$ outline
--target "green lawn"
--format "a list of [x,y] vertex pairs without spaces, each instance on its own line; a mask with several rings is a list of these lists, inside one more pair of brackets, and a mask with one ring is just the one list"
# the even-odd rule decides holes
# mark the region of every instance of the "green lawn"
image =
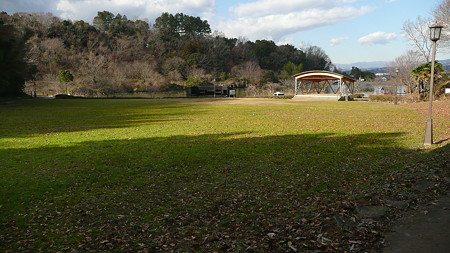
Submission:
[[[119,251],[252,251],[287,251],[295,248],[301,251],[309,249],[335,250],[353,244],[348,242],[361,235],[355,232],[339,232],[330,216],[339,213],[351,216],[356,203],[363,202],[372,194],[382,194],[389,199],[399,199],[398,191],[408,191],[409,184],[419,177],[433,178],[437,172],[448,175],[450,124],[448,114],[450,102],[438,102],[435,106],[444,112],[434,116],[435,140],[442,142],[428,149],[422,146],[426,115],[417,106],[381,104],[362,102],[302,102],[280,99],[170,99],[88,100],[21,100],[0,103],[0,251],[7,251]],[[386,183],[405,181],[390,192],[381,189]],[[329,241],[319,243],[318,236],[326,237]]]

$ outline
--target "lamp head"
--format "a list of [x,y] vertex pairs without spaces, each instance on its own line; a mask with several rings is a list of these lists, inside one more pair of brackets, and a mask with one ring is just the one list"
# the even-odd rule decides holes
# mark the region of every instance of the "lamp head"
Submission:
[[430,27],[430,40],[435,42],[439,40],[441,35],[441,31],[443,27],[442,25],[435,24],[431,26]]

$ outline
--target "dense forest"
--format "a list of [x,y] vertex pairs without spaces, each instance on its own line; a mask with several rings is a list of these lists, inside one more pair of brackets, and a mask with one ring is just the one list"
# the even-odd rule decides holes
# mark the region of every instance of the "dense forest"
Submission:
[[210,26],[206,20],[181,13],[174,14],[164,13],[155,20],[153,24],[143,20],[131,20],[123,15],[101,10],[92,22],[63,20],[49,13],[17,13],[10,15],[4,12],[0,13],[0,64],[2,69],[0,95],[19,95],[24,89],[26,85],[41,93],[68,93],[87,96],[92,96],[173,90],[210,83],[215,83],[246,87],[260,88],[291,85],[291,75],[301,71],[314,70],[335,70],[330,59],[320,47],[310,45],[301,50],[291,45],[277,45],[274,41],[266,40],[249,41],[242,38],[228,38],[219,32],[212,32]]

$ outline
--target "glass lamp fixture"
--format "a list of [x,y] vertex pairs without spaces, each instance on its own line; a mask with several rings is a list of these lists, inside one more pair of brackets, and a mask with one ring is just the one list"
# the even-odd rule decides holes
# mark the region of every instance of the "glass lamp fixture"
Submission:
[[435,25],[430,26],[430,40],[435,42],[439,40],[441,35],[441,31],[443,27],[443,26],[437,24],[433,24]]

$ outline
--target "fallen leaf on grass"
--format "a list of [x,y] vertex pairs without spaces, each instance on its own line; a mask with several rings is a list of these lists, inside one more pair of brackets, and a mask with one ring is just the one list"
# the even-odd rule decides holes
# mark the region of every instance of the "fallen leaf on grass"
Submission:
[[297,248],[293,246],[291,241],[288,242],[288,247],[294,251],[295,252],[297,252]]

